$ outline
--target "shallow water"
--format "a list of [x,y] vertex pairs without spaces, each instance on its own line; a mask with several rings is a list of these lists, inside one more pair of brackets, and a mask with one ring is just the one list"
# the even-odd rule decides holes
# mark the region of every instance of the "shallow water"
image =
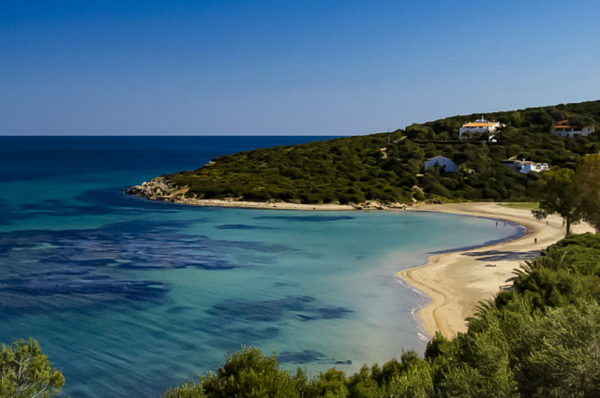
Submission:
[[251,148],[310,141],[311,137],[41,138],[0,138],[0,342],[31,336],[37,338],[50,358],[68,379],[64,392],[75,397],[135,397],[156,396],[164,389],[222,364],[225,354],[246,345],[257,346],[267,353],[275,351],[285,368],[303,367],[312,373],[334,366],[347,371],[357,370],[363,363],[382,362],[413,348],[421,353],[425,345],[411,311],[427,300],[394,278],[397,270],[423,263],[431,252],[474,245],[523,233],[522,228],[485,219],[432,213],[355,212],[305,212],[185,207],[124,196],[123,188],[160,174],[197,167],[220,154]]

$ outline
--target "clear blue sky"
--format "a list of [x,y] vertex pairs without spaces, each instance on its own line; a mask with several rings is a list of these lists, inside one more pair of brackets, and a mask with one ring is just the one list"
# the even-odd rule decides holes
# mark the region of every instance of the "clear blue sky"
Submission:
[[600,1],[375,1],[279,0],[267,1],[99,0],[0,0],[0,134],[356,134],[392,130],[412,122],[430,120],[455,114],[481,112],[596,99],[600,98]]

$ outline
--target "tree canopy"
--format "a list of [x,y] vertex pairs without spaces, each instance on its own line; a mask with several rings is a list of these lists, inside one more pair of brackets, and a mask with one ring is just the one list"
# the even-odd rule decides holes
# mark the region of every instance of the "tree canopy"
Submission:
[[600,154],[593,154],[583,157],[578,166],[574,177],[574,181],[578,196],[578,203],[583,219],[595,227],[596,231],[600,231]]
[[571,225],[584,219],[594,226],[597,231],[600,227],[600,154],[591,154],[581,158],[575,171],[571,169],[554,169],[542,174],[536,188],[536,193],[540,208],[532,211],[538,220],[545,218],[550,214],[558,214],[565,220],[567,236],[570,232]]
[[578,202],[579,197],[574,180],[575,171],[568,169],[555,169],[544,173],[541,177],[537,188],[539,205],[539,209],[533,211],[534,215],[539,219],[544,219],[550,214],[558,214],[565,220],[566,228],[566,235],[570,234],[570,228],[572,224],[580,221],[582,217],[581,209]]
[[47,356],[42,353],[39,343],[34,338],[29,338],[27,341],[23,340],[16,341],[10,347],[3,344],[0,349],[0,396],[5,397],[25,398],[38,397],[42,398],[54,396],[59,393],[65,382],[64,377],[60,371],[53,367]]

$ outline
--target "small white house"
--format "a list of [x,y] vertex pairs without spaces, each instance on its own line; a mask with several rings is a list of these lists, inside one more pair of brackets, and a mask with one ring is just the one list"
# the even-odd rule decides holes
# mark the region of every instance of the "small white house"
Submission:
[[512,161],[514,160],[508,160],[503,162],[504,165],[510,167],[516,171],[524,174],[528,174],[530,172],[536,172],[538,173],[544,171],[548,171],[549,167],[548,163],[540,163],[531,161],[521,160]]
[[445,172],[456,172],[457,168],[455,164],[448,158],[439,155],[425,161],[425,170],[435,166],[436,164],[440,166]]
[[501,123],[493,121],[486,121],[483,117],[472,122],[465,123],[459,130],[459,139],[464,140],[468,139],[471,134],[478,133],[485,133],[490,134],[489,140],[493,140],[493,135],[497,129],[504,126]]
[[555,135],[563,137],[572,138],[576,136],[587,136],[594,132],[595,129],[594,126],[585,126],[580,130],[576,130],[571,126],[569,125],[568,120],[564,120],[558,122],[553,128]]

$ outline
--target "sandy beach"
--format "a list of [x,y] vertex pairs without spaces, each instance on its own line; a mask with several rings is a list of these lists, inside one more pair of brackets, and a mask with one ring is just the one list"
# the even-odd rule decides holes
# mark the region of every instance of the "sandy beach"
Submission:
[[[527,234],[518,239],[474,249],[440,254],[431,257],[427,264],[398,272],[397,276],[429,296],[431,301],[417,312],[426,332],[432,336],[437,330],[449,338],[459,332],[465,332],[467,328],[466,318],[472,315],[477,304],[482,300],[492,298],[506,284],[506,280],[512,276],[512,271],[525,261],[536,257],[541,250],[563,238],[565,233],[561,217],[551,216],[545,221],[538,221],[532,215],[530,210],[512,208],[495,203],[464,203],[433,205],[421,205],[413,207],[408,211],[431,211],[492,218],[513,222],[527,227]],[[586,224],[573,225],[573,233],[594,232],[593,228]]]
[[173,203],[205,207],[218,207],[237,208],[260,209],[292,210],[309,211],[343,211],[358,210],[354,207],[349,205],[335,204],[303,204],[283,202],[258,202],[235,200],[207,199],[201,199],[185,198],[185,200],[175,199]]

